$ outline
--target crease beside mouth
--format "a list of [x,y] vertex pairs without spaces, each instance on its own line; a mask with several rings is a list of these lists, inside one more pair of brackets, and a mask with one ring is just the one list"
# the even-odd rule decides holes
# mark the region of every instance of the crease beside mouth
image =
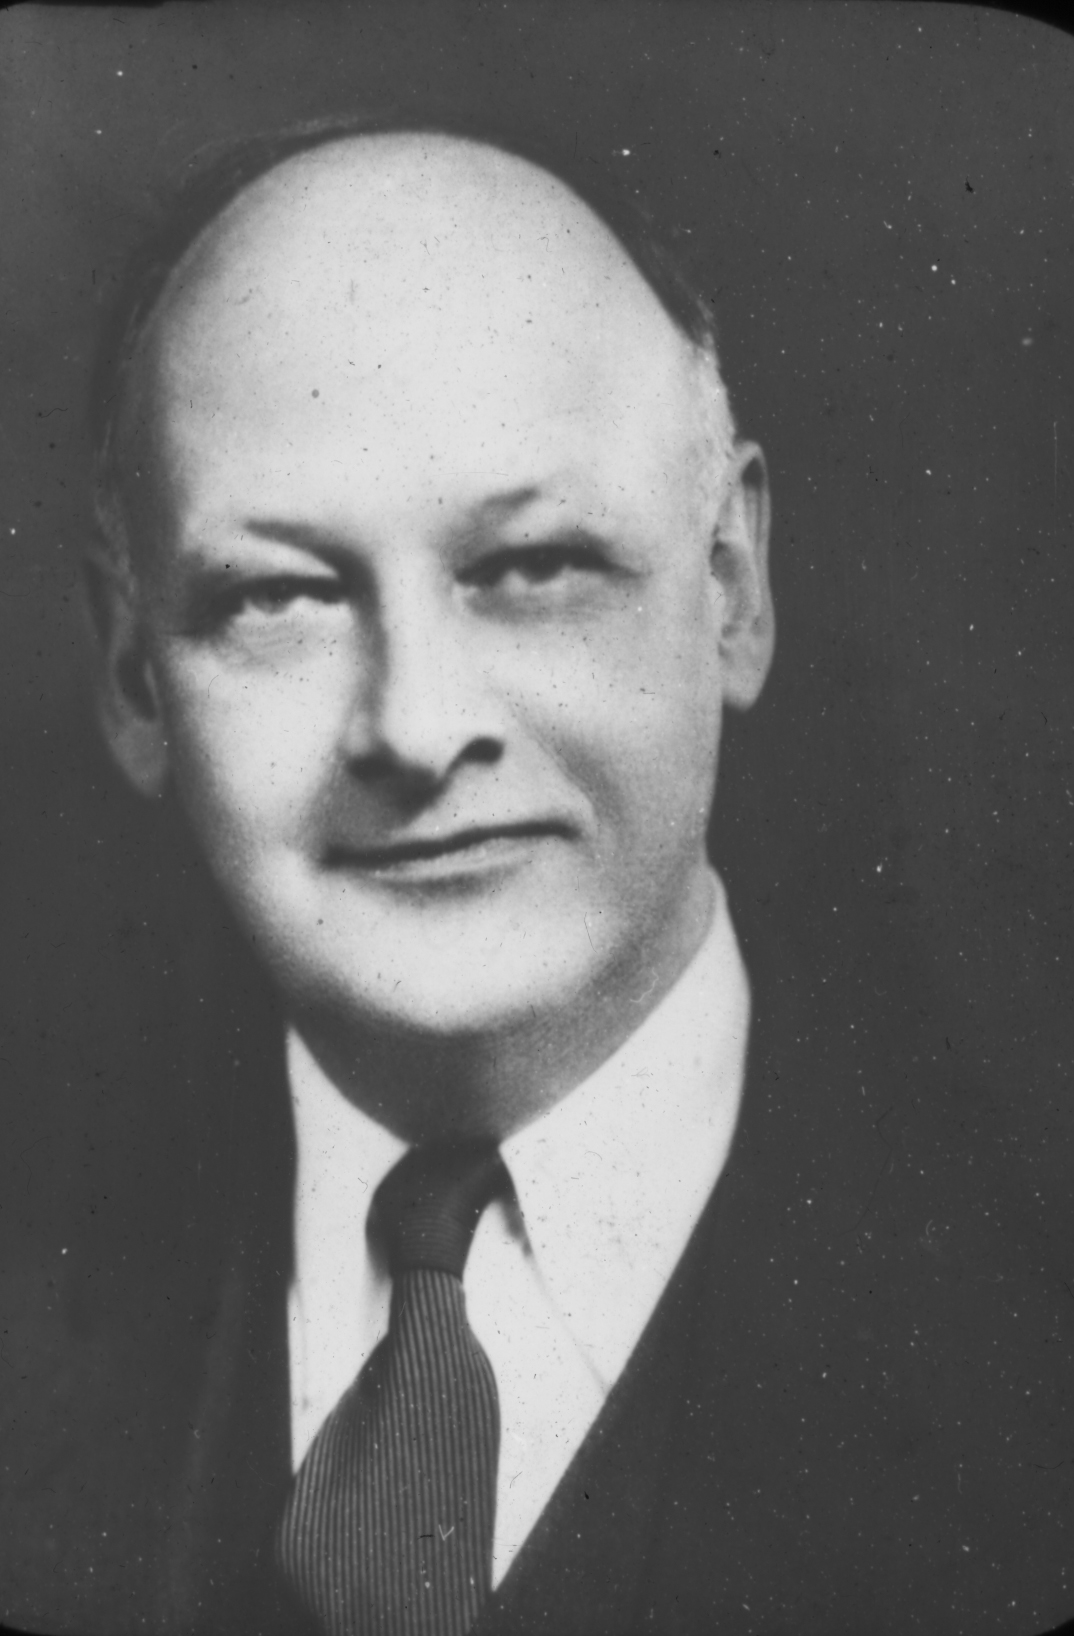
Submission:
[[566,835],[565,825],[548,822],[536,822],[502,827],[475,828],[442,839],[406,841],[381,847],[362,848],[336,845],[329,848],[326,861],[331,866],[340,866],[374,868],[432,859],[468,850],[491,840],[510,840]]

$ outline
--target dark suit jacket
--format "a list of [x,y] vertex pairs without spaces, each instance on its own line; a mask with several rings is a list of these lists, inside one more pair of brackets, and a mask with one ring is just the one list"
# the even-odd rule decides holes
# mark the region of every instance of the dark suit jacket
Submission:
[[[907,1049],[862,1050],[855,1017],[817,1004],[794,961],[735,904],[756,995],[744,1112],[727,1169],[639,1348],[541,1520],[478,1622],[477,1633],[877,1632],[1043,1631],[1074,1612],[1074,1363],[1069,1251],[1013,1183],[996,1110]],[[6,1140],[0,1214],[0,1621],[30,1631],[275,1633],[303,1629],[271,1570],[271,1531],[290,1479],[285,1296],[290,1267],[293,1143],[276,1008],[172,818],[134,805],[97,769],[75,779],[30,780],[4,833],[1,1069]]]

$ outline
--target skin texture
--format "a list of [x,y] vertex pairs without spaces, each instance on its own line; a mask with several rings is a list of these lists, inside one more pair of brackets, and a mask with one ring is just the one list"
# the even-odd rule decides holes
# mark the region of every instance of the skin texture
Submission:
[[146,343],[128,416],[128,515],[139,566],[133,593],[111,580],[104,599],[101,719],[117,760],[146,795],[173,786],[231,903],[276,977],[290,1011],[333,1078],[372,1114],[411,1139],[451,1130],[508,1132],[568,1091],[626,1038],[679,975],[704,936],[711,910],[704,837],[715,786],[722,705],[752,703],[770,661],[772,625],[766,575],[767,501],[759,450],[735,444],[717,371],[679,333],[616,240],[562,184],[524,161],[457,139],[414,135],[354,139],[288,161],[247,190],[204,235],[174,274]]

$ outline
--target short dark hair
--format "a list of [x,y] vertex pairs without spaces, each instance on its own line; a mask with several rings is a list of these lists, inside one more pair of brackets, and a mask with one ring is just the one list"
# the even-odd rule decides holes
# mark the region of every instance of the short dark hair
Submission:
[[626,150],[610,151],[603,162],[587,154],[584,162],[554,133],[533,134],[427,103],[420,107],[396,104],[386,109],[333,115],[251,135],[201,150],[191,175],[172,190],[162,209],[160,225],[139,245],[131,257],[100,337],[90,388],[90,434],[93,453],[96,516],[101,537],[116,556],[128,554],[122,499],[122,439],[120,425],[133,364],[170,276],[205,229],[250,185],[291,157],[353,137],[392,134],[447,135],[489,146],[534,164],[567,185],[614,234],[685,339],[717,359],[715,311],[691,262],[687,231],[658,222],[657,214],[621,160]]

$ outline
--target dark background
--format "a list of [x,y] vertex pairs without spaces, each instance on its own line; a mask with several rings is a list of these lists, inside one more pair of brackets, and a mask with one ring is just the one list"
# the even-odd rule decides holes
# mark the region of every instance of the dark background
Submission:
[[[0,17],[0,208],[3,410],[0,542],[0,736],[5,803],[31,802],[45,824],[54,818],[85,712],[87,662],[77,563],[89,516],[84,396],[94,336],[126,255],[156,218],[159,199],[206,142],[427,87],[471,106],[574,132],[581,155],[631,168],[672,226],[689,231],[719,314],[725,368],[743,428],[767,448],[775,493],[774,576],[780,626],[776,668],[763,704],[729,729],[714,844],[738,914],[763,907],[821,994],[848,994],[847,1015],[872,1015],[874,1054],[900,1036],[931,1081],[947,1059],[1005,1124],[1011,1167],[1065,1209],[1074,1131],[1074,664],[1070,634],[1074,605],[1074,336],[1074,43],[1047,23],[984,8],[919,5],[710,4],[240,3],[17,8]],[[78,833],[77,801],[64,834]]]

